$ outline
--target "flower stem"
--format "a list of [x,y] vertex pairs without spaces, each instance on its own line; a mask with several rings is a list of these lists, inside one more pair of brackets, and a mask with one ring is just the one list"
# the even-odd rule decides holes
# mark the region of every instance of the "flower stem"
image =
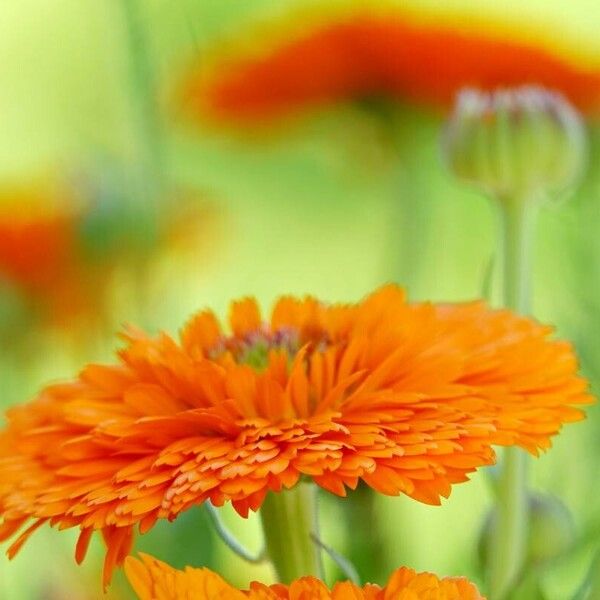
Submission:
[[207,514],[216,533],[221,539],[234,553],[247,562],[257,564],[263,562],[265,555],[264,548],[257,553],[253,553],[246,549],[229,530],[221,519],[218,510],[208,500],[204,505]]
[[[521,573],[525,556],[528,517],[527,484],[527,456],[520,448],[507,448],[504,452],[498,486],[497,521],[492,542],[489,582],[490,600],[502,600],[507,597]],[[503,298],[505,307],[521,314],[529,313],[531,295],[530,286],[532,274],[532,250],[534,234],[535,212],[535,199],[527,198],[504,199],[500,201],[503,263]]]
[[274,566],[279,582],[287,584],[299,577],[310,575],[322,578],[321,550],[314,542],[310,534],[318,536],[317,489],[313,483],[301,482],[291,489],[277,493],[269,492],[260,511],[261,518],[267,553]]
[[141,6],[139,0],[118,0],[122,14],[131,85],[132,113],[138,156],[147,184],[142,192],[142,200],[146,202],[146,209],[155,208],[156,201],[165,190],[166,184],[164,135],[159,108],[157,103],[156,78],[151,57],[147,36],[143,23]]
[[532,248],[533,244],[536,207],[537,202],[530,198],[524,199],[518,198],[513,200],[503,199],[501,209],[502,243],[503,257],[503,302],[506,307],[520,314],[528,314],[531,308],[531,293],[530,284],[532,277]]

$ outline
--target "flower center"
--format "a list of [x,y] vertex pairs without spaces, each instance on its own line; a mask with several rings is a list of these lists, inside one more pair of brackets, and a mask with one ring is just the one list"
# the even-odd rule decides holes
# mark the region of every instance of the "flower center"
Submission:
[[247,334],[242,337],[232,336],[223,340],[221,344],[211,352],[216,357],[227,351],[232,354],[237,363],[247,365],[258,371],[264,370],[268,364],[269,353],[273,350],[287,352],[289,357],[293,357],[299,348],[299,332],[292,328],[281,328],[273,331],[265,324],[261,329]]

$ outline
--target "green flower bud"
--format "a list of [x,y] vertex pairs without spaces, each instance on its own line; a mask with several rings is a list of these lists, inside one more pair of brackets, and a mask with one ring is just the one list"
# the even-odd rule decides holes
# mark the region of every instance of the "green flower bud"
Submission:
[[[560,499],[555,496],[546,494],[531,494],[529,498],[527,553],[525,564],[532,566],[545,564],[563,555],[571,549],[576,539],[576,530],[573,518],[568,509]],[[483,565],[488,564],[490,545],[497,521],[496,507],[488,513],[479,539],[478,548],[479,557]]]
[[485,92],[469,89],[460,92],[443,136],[443,150],[445,159],[453,173],[459,178],[476,186],[497,198],[510,198],[540,196],[554,196],[576,183],[585,166],[587,151],[587,141],[584,126],[578,113],[560,94],[535,87],[523,87],[514,89],[502,89],[492,92]]
[[576,529],[573,517],[567,507],[557,496],[537,494],[530,497],[530,514],[528,548],[528,557],[531,564],[538,564],[550,561],[564,554],[571,549],[575,541],[576,535]]

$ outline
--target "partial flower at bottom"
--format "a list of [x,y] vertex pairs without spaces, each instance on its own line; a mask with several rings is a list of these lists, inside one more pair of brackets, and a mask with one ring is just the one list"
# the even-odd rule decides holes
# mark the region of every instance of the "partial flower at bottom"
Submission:
[[232,587],[217,574],[205,568],[189,568],[178,570],[150,556],[142,554],[141,560],[129,556],[125,564],[126,575],[140,600],[242,600],[246,599],[259,600],[435,600],[484,600],[474,585],[464,578],[440,578],[430,573],[418,573],[408,568],[400,568],[393,573],[384,588],[371,584],[361,587],[349,582],[337,583],[331,590],[321,581],[313,577],[304,577],[296,580],[288,586],[277,584],[269,586],[256,582],[251,583],[249,590],[241,591]]
[[134,525],[146,533],[159,518],[173,520],[183,511],[207,501],[218,507],[229,501],[243,517],[260,508],[267,494],[294,487],[303,476],[340,497],[361,481],[387,496],[405,494],[421,502],[436,504],[475,469],[495,462],[494,445],[517,445],[534,454],[548,447],[563,423],[580,420],[584,415],[576,406],[591,402],[586,381],[577,376],[577,363],[570,344],[550,339],[552,329],[504,310],[492,310],[480,301],[460,304],[408,303],[401,288],[387,285],[356,304],[327,305],[315,299],[283,297],[276,304],[269,321],[262,318],[256,302],[249,298],[232,304],[229,332],[224,331],[212,311],[199,312],[184,328],[178,341],[163,333],[154,338],[129,328],[116,365],[88,365],[74,381],[48,387],[32,402],[9,410],[7,427],[0,434],[0,540],[18,536],[7,552],[12,558],[34,530],[46,522],[61,529],[76,527],[81,531],[76,550],[76,561],[83,560],[93,531],[101,531],[108,546],[103,577],[106,585],[115,566],[122,564],[132,545]]

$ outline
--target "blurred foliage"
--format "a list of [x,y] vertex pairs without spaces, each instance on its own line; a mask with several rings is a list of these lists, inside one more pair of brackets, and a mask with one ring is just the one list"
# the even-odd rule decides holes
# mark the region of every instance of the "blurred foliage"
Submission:
[[[481,196],[452,182],[439,157],[440,116],[419,107],[354,104],[325,108],[275,131],[238,137],[187,122],[173,103],[173,91],[186,67],[213,44],[284,7],[274,0],[204,2],[200,0],[151,0],[142,3],[141,24],[146,34],[159,92],[157,100],[164,128],[165,160],[169,186],[212,198],[220,223],[200,211],[199,219],[209,219],[191,252],[163,246],[143,279],[118,268],[109,293],[110,315],[99,333],[73,332],[84,343],[65,347],[56,331],[41,335],[24,313],[17,290],[2,282],[0,289],[0,318],[10,315],[0,346],[1,403],[5,407],[32,396],[42,383],[68,376],[89,360],[108,359],[117,343],[113,333],[125,320],[175,332],[194,310],[209,304],[224,314],[229,299],[251,293],[268,306],[279,293],[314,294],[334,300],[352,300],[390,278],[408,285],[413,299],[458,300],[479,296],[494,246],[494,220],[491,208]],[[120,207],[116,214],[103,202],[83,225],[90,258],[106,254],[106,244],[119,251],[123,234],[148,241],[154,224],[131,215],[123,199],[148,198],[139,192],[143,144],[130,83],[128,45],[118,1],[25,0],[0,3],[0,178],[22,178],[47,168],[71,172],[89,164],[104,176],[94,191]],[[444,507],[428,507],[404,498],[374,497],[357,490],[358,501],[342,515],[339,502],[324,494],[322,505],[323,541],[355,560],[365,579],[381,580],[392,568],[401,564],[445,574],[463,574],[481,583],[476,547],[479,532],[493,495],[485,472],[456,489]],[[561,335],[573,340],[596,390],[600,381],[599,317],[600,313],[600,138],[595,124],[590,121],[592,150],[587,178],[568,201],[544,210],[538,234],[535,315],[555,324]],[[543,572],[535,590],[525,589],[523,598],[567,599],[582,584],[600,541],[600,506],[597,495],[597,476],[600,457],[600,410],[596,405],[585,423],[569,428],[557,438],[553,450],[534,463],[535,486],[560,498],[575,518],[575,549]],[[99,569],[102,551],[98,543],[82,568],[72,562],[73,534],[41,531],[11,564],[0,558],[0,597],[5,600],[101,599]],[[436,0],[412,1],[421,10],[496,14],[522,28],[531,26],[560,41],[575,40],[600,62],[600,9],[595,0],[457,1],[449,8]],[[177,566],[207,564],[238,585],[246,585],[251,578],[272,578],[268,565],[246,566],[215,537],[201,508],[189,511],[172,524],[162,523],[141,539],[138,546]],[[259,547],[259,528],[254,517],[243,523],[226,507],[223,518],[249,548]],[[355,545],[353,536],[358,526],[380,531],[383,537],[371,553]],[[115,582],[108,598],[130,598],[122,577]],[[13,353],[17,338],[33,334],[26,352]],[[368,522],[351,512],[360,504],[367,504]],[[327,561],[329,576],[339,575],[336,565]],[[292,0],[285,7],[317,3]],[[170,206],[174,197],[167,195],[160,200]]]

